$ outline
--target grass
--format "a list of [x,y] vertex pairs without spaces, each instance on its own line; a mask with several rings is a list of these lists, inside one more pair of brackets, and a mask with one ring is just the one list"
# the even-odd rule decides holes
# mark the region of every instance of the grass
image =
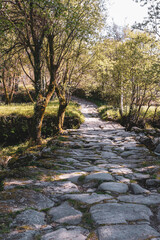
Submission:
[[[33,114],[34,109],[34,105],[30,103],[24,103],[20,104],[15,104],[7,105],[1,104],[0,107],[0,117],[3,116],[7,116],[12,114],[25,116],[27,117],[31,117]],[[79,108],[78,104],[74,102],[70,102],[66,110],[66,116],[75,117],[79,118],[82,121],[84,121],[84,118],[79,109]],[[49,103],[46,109],[46,115],[55,115],[56,117],[57,113],[59,104],[58,100],[54,100]]]
[[[0,107],[0,117],[3,116],[7,116],[12,114],[25,116],[27,117],[31,117],[33,114],[34,109],[34,105],[31,103],[24,103],[18,104],[14,103],[14,104],[7,105],[1,104]],[[72,117],[72,116],[80,118],[83,120],[83,116],[80,111],[79,108],[78,104],[74,102],[70,102],[66,110],[66,116],[68,116]],[[46,115],[57,115],[58,108],[59,104],[58,100],[54,100],[49,103],[46,109]]]
[[105,120],[109,119],[110,118],[116,120],[118,120],[120,118],[119,109],[117,108],[112,107],[114,106],[108,105],[103,105],[98,108],[98,112],[100,113],[102,119]]
[[[110,119],[119,120],[120,118],[119,108],[117,107],[115,107],[111,105],[101,105],[98,109],[98,110],[100,114],[102,119],[105,120]],[[155,110],[155,106],[151,106],[148,111],[145,118],[150,119],[148,118],[153,119],[154,114]],[[147,108],[147,106],[143,106],[141,109],[140,117],[144,117],[143,116]],[[160,116],[160,106],[157,110],[157,114],[156,118],[157,120]],[[129,109],[127,107],[126,114],[130,113],[129,112]]]
[[[28,117],[30,117],[33,115],[33,111],[34,107],[33,104],[29,104],[25,103],[27,104],[18,104],[4,105],[0,105],[0,117],[2,116],[6,116],[6,117],[12,114]],[[30,141],[27,141],[13,146],[1,147],[0,145],[0,157],[2,157],[1,162],[1,164],[4,160],[4,164],[5,166],[6,157],[8,156],[12,156],[16,154],[20,154],[24,153],[29,149],[34,152],[34,149],[31,149],[31,145]],[[80,111],[79,109],[79,105],[78,104],[74,102],[70,102],[66,110],[66,116],[77,118],[80,123],[84,122],[84,117]],[[57,115],[58,107],[59,105],[58,100],[54,100],[49,103],[46,110],[46,115],[44,116],[55,116]],[[41,147],[45,146],[50,140],[52,138],[48,138],[44,140],[43,139],[43,143]],[[60,136],[57,140],[65,141],[64,137]]]

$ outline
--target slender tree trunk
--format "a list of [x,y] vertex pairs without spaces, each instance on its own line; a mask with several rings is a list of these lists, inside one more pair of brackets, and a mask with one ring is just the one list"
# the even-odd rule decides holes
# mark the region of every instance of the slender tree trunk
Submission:
[[5,73],[5,69],[3,69],[2,76],[2,81],[4,90],[5,98],[5,104],[9,104],[9,96],[7,88],[6,79]]
[[155,108],[153,119],[152,121],[154,122],[157,114],[158,105],[156,105]]
[[24,80],[22,79],[23,84],[26,91],[32,103],[34,104],[34,101],[30,93],[25,84]]
[[42,124],[46,108],[46,107],[48,103],[46,98],[42,98],[44,97],[40,94],[38,97],[36,102],[34,108],[33,123],[32,136],[33,139],[36,144],[41,144],[41,134]]
[[[53,65],[53,41],[50,41],[49,43],[50,63],[50,69],[49,67],[50,75],[50,81],[47,92],[45,98],[43,95],[43,89],[41,75],[41,68],[40,61],[41,55],[40,57],[40,52],[35,54],[34,59],[35,67],[34,71],[35,81],[36,101],[34,109],[33,124],[32,137],[35,143],[37,144],[41,144],[41,135],[42,125],[45,113],[46,108],[55,90],[55,84],[57,67]],[[53,40],[53,39],[54,38],[50,39]]]
[[56,87],[56,93],[58,97],[59,101],[59,107],[58,111],[57,120],[58,124],[57,125],[59,134],[60,133],[64,132],[63,131],[63,129],[65,114],[66,108],[68,104],[65,94],[65,90],[64,89],[60,89],[57,85]]
[[67,107],[67,103],[64,101],[60,102],[62,101],[60,101],[58,112],[58,132],[61,133],[63,132],[64,121],[66,108]]
[[120,103],[120,112],[119,110],[121,117],[123,117],[124,107],[123,100],[124,102],[123,88],[122,81],[121,84],[121,90]]
[[35,47],[34,58],[34,75],[35,89],[36,101],[34,107],[33,123],[32,127],[32,131],[31,135],[33,140],[36,144],[41,144],[41,134],[42,124],[45,112],[46,106],[47,106],[47,102],[46,98],[43,98],[41,90],[42,89],[41,78],[41,69],[40,62],[41,56],[40,54],[41,48],[37,46]]

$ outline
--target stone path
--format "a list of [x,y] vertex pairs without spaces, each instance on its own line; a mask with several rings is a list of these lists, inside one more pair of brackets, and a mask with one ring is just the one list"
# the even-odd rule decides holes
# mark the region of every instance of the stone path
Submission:
[[33,165],[21,169],[21,178],[9,179],[5,181],[5,190],[0,193],[0,225],[2,229],[0,239],[11,240],[86,240],[146,240],[150,239],[155,240],[160,240],[160,180],[154,178],[154,174],[160,169],[154,164],[157,159],[147,148],[135,141],[135,133],[127,132],[118,124],[109,122],[104,122],[99,119],[96,108],[93,104],[81,100],[82,112],[85,116],[85,121],[78,130],[72,130],[67,134],[57,140],[37,154]]

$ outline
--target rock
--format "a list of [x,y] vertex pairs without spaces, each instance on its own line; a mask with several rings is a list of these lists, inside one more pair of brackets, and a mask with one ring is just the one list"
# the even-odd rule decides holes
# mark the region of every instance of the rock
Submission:
[[67,230],[66,228],[61,228],[57,230],[47,234],[43,236],[42,236],[41,240],[75,240],[73,239],[80,240],[86,240],[89,233],[87,231],[87,235],[86,232],[85,234],[83,228],[75,228],[71,229],[73,228]]
[[131,183],[130,186],[131,191],[135,194],[141,194],[146,193],[150,193],[148,190],[143,188],[139,185],[135,183]]
[[111,174],[104,172],[100,172],[98,173],[94,173],[86,176],[85,179],[86,182],[94,180],[101,181],[114,181],[114,179]]
[[145,136],[141,136],[139,139],[140,143],[144,144],[146,147],[152,150],[156,149],[155,148],[155,145],[153,141],[150,137]]
[[131,128],[131,131],[133,131],[137,133],[140,133],[144,131],[143,129],[139,128],[134,126],[134,127]]
[[113,192],[118,193],[126,193],[128,191],[128,187],[127,185],[123,183],[111,182],[104,182],[106,183],[102,183],[99,187],[98,189],[100,190]]
[[10,235],[9,233],[5,239],[6,240],[32,240],[36,239],[34,237],[36,233],[37,232],[32,230],[28,230],[24,232],[22,232],[16,231],[10,233]]
[[98,224],[120,224],[127,223],[127,221],[133,221],[144,220],[149,221],[151,215],[152,216],[153,215],[150,209],[147,207],[143,205],[131,204],[110,203],[109,203],[105,203],[107,204],[98,204],[94,206],[92,206],[90,210],[91,216],[95,223]]
[[62,182],[58,181],[60,182],[53,182],[48,184],[45,189],[43,189],[44,192],[50,194],[62,194],[75,192],[79,192],[79,190],[77,186],[78,185],[76,185],[73,183],[69,181]]
[[115,175],[115,179],[119,181],[119,182],[126,183],[130,183],[130,179],[126,178],[122,177],[124,176]]
[[156,147],[154,152],[159,155],[160,153],[160,145],[159,143]]
[[157,218],[157,219],[160,224],[160,206],[158,209]]
[[134,174],[125,174],[125,178],[126,177],[133,180],[144,180],[150,178],[150,175],[148,174],[136,173],[132,173]]
[[146,196],[142,195],[132,195],[120,196],[119,195],[118,200],[122,202],[137,203],[147,205],[156,205],[160,204],[160,194],[151,194]]
[[158,179],[147,179],[146,181],[146,185],[149,187],[156,187],[160,186],[160,180]]
[[92,167],[89,167],[82,169],[86,172],[90,172],[99,171],[103,170],[99,167],[95,166],[90,166]]
[[41,226],[46,224],[45,219],[45,214],[41,212],[38,212],[34,210],[30,209],[31,210],[27,210],[17,215],[13,222],[12,221],[11,227],[24,226],[24,225],[36,227],[34,228],[41,228]]
[[44,195],[38,192],[32,191],[34,190],[22,189],[24,190],[18,189],[12,189],[14,190],[9,190],[1,193],[0,198],[0,212],[9,212],[13,211],[13,212],[17,211],[24,210],[27,208],[34,208],[38,210],[40,210],[53,207],[54,206],[54,202]]
[[123,175],[124,174],[128,174],[132,173],[132,170],[128,168],[121,167],[119,168],[115,168],[109,169],[109,172],[111,172],[115,174],[119,174]]
[[50,217],[51,215],[52,221],[59,223],[74,224],[79,224],[81,222],[82,214],[80,211],[76,210],[67,203],[69,202],[64,202],[66,203],[62,203],[60,206],[52,208],[49,212]]
[[120,158],[118,155],[112,152],[107,152],[109,151],[104,152],[104,150],[101,155],[102,155],[102,158],[109,159],[115,158],[113,159],[117,158]]
[[152,238],[160,235],[158,232],[148,225],[146,224],[142,224],[144,225],[120,225],[106,226],[98,228],[98,234],[99,240],[138,240],[144,240]]
[[99,194],[95,193],[89,194],[85,193],[83,194],[68,194],[63,196],[63,199],[70,199],[78,201],[86,204],[90,204],[97,203],[101,201],[106,200],[113,199],[113,197],[107,194]]

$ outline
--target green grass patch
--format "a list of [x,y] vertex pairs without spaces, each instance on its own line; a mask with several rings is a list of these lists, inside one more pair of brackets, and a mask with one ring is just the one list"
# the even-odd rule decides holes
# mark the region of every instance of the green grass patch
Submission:
[[[100,115],[103,120],[112,120],[119,121],[121,118],[118,107],[115,107],[111,105],[101,105],[98,109]],[[151,106],[148,111],[145,117],[146,121],[146,128],[152,128],[151,124],[148,122],[147,121],[147,120],[151,120],[152,121],[154,116],[155,110],[155,106]],[[142,119],[147,109],[147,106],[142,106],[140,113],[140,115],[139,119]],[[160,116],[160,107],[158,107],[156,116],[155,120],[159,120]],[[129,112],[129,107],[126,107],[124,113],[125,116],[127,116]]]
[[[32,124],[32,119],[34,111],[34,105],[29,103],[22,104],[0,105],[0,128],[1,136],[0,143],[3,147],[15,144],[18,144],[25,141],[30,138],[31,134]],[[57,131],[57,112],[59,107],[59,103],[56,99],[48,104],[43,122],[42,131],[42,137],[47,138],[54,135]],[[84,117],[80,111],[78,104],[74,102],[70,102],[66,110],[66,114],[64,124],[64,129],[78,128],[83,121],[84,121]]]
[[[26,103],[18,104],[14,103],[14,104],[7,105],[1,104],[0,107],[0,117],[4,116],[15,115],[21,115],[27,117],[31,117],[33,116],[34,106],[32,103]],[[84,118],[79,109],[79,108],[78,104],[74,102],[70,102],[66,110],[66,116],[80,118],[83,122]],[[49,102],[49,103],[46,109],[46,115],[57,115],[58,107],[59,107],[59,103],[57,99],[56,99],[53,101]]]
[[103,105],[99,107],[98,110],[98,111],[100,115],[103,120],[113,119],[116,120],[120,119],[119,109],[117,108],[112,107],[114,106],[108,105]]

